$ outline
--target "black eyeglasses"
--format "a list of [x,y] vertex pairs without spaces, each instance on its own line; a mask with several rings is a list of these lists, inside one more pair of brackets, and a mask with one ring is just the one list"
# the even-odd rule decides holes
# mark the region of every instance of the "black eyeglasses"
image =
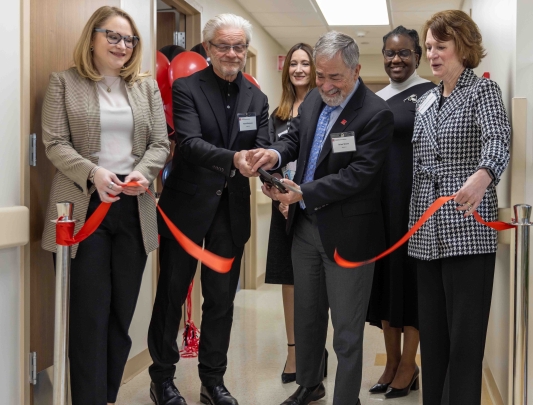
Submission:
[[232,49],[234,50],[236,54],[240,54],[244,53],[247,49],[248,48],[248,44],[228,45],[219,45],[215,44],[210,41],[209,42],[210,44],[216,48],[219,52],[224,53],[228,53]]
[[396,51],[388,49],[384,49],[382,52],[384,56],[387,60],[393,60],[397,54],[402,60],[406,60],[409,59],[414,51],[415,50],[406,49],[402,49],[398,51]]
[[95,28],[94,31],[104,33],[106,34],[106,38],[109,44],[118,44],[124,38],[124,43],[127,48],[134,48],[138,43],[140,39],[136,36],[123,36],[118,33],[114,31],[101,28]]

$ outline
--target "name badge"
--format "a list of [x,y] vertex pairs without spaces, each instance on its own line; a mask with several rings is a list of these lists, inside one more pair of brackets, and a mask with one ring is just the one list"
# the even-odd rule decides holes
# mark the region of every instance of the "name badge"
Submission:
[[421,105],[419,106],[418,111],[420,114],[424,114],[431,105],[435,102],[437,98],[434,93],[431,93],[431,94],[427,96],[427,98],[423,101]]
[[330,134],[332,145],[333,154],[334,153],[351,152],[356,151],[355,134],[352,130],[347,132]]
[[281,132],[276,136],[281,137],[284,135],[288,134],[288,130],[287,129]]
[[237,114],[238,119],[239,123],[239,131],[244,131],[257,130],[257,126],[256,113],[252,112],[250,113],[241,113]]

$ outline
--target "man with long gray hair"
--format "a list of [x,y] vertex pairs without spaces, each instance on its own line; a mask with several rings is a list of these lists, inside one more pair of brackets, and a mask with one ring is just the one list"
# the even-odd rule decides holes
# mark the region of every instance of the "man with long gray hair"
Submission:
[[294,119],[288,134],[272,145],[272,149],[250,150],[247,155],[253,172],[259,168],[273,169],[297,159],[299,163],[293,182],[284,178],[283,183],[300,189],[301,194],[296,192],[281,193],[276,189],[263,187],[263,191],[272,198],[290,206],[287,227],[288,231],[294,230],[292,253],[295,287],[295,334],[298,390],[281,405],[305,405],[326,396],[323,381],[325,363],[324,352],[328,323],[328,310],[331,309],[334,337],[333,344],[338,360],[333,405],[360,404],[359,398],[362,370],[363,333],[373,276],[374,263],[355,269],[345,269],[336,264],[334,257],[335,249],[342,258],[352,261],[362,261],[377,255],[384,248],[383,221],[380,208],[380,189],[382,165],[393,134],[393,115],[385,102],[366,87],[360,78],[359,49],[353,38],[339,32],[329,32],[319,39],[314,50],[317,88],[311,91],[300,107],[298,118]]
[[[225,386],[223,378],[227,364],[227,354],[233,317],[233,304],[240,273],[240,267],[244,246],[250,235],[250,187],[248,177],[253,175],[245,158],[245,149],[269,146],[267,97],[240,73],[245,66],[248,45],[251,39],[252,27],[247,20],[232,14],[221,14],[208,21],[203,31],[203,46],[213,65],[188,77],[176,80],[172,87],[174,120],[177,142],[173,160],[173,169],[165,184],[159,203],[172,222],[192,240],[207,250],[224,257],[235,258],[231,270],[225,274],[216,273],[203,265],[201,271],[202,291],[204,299],[199,352],[199,374],[202,384],[199,401],[212,405],[238,405]],[[150,396],[157,405],[183,405],[187,403],[174,384],[173,379],[179,357],[179,350],[176,342],[181,318],[181,309],[197,267],[197,260],[188,255],[174,239],[161,217],[158,225],[161,236],[159,260],[161,270],[148,338],[148,345],[153,361],[149,371],[151,377]]]

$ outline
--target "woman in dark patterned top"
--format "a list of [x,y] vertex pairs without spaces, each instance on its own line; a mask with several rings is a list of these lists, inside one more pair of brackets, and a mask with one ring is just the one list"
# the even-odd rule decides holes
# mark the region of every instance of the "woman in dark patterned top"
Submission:
[[497,232],[477,222],[472,214],[475,210],[487,221],[496,221],[498,213],[496,186],[509,161],[510,126],[498,85],[490,80],[476,77],[473,70],[485,55],[478,27],[466,13],[456,10],[438,12],[426,22],[423,33],[427,55],[434,75],[441,79],[440,85],[418,99],[413,140],[414,162],[413,190],[410,208],[410,223],[411,227],[437,197],[455,195],[454,199],[438,210],[409,241],[409,255],[417,260],[419,306],[419,320],[424,387],[423,394],[423,405],[440,405],[445,385],[450,404],[459,405],[481,404],[482,364],[491,301],[497,243]]
[[[294,283],[291,257],[292,235],[286,235],[286,218],[288,214],[288,206],[273,201],[267,258],[265,283],[282,284],[282,291],[288,347],[287,361],[281,377],[283,383],[293,382],[296,378],[296,365],[294,339]],[[279,105],[270,116],[269,127],[271,142],[274,142],[287,133],[293,117],[297,116],[299,107],[308,91],[315,87],[315,69],[312,54],[312,49],[308,44],[298,43],[289,50],[285,60],[282,75],[282,97]],[[283,177],[292,180],[296,169],[296,162],[291,162],[282,169]]]
[[[416,69],[419,64],[422,51],[420,46],[418,32],[400,26],[383,37],[383,50],[385,70],[390,78],[390,84],[376,94],[386,100],[394,115],[395,126],[393,140],[384,164],[381,197],[381,207],[384,219],[387,247],[391,246],[405,234],[408,228],[413,166],[412,159],[413,152],[411,141],[413,133],[416,102],[424,93],[435,87],[433,83],[418,76]],[[370,323],[383,329],[387,356],[386,368],[378,381],[370,390],[371,393],[385,393],[385,397],[398,397],[407,395],[413,385],[417,388],[417,376],[419,372],[415,360],[419,341],[418,324],[416,269],[414,259],[408,257],[406,245],[376,263],[372,290],[367,319]],[[402,330],[404,334],[402,351]]]

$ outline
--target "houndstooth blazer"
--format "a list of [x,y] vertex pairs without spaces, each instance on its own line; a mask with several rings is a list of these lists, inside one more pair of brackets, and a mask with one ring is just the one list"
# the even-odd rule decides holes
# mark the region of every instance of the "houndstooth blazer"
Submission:
[[[442,83],[418,99],[413,138],[414,177],[410,209],[410,227],[418,220],[426,209],[439,197],[455,194],[468,178],[480,168],[490,169],[496,178],[489,186],[477,210],[486,221],[495,221],[498,215],[498,203],[495,187],[507,165],[509,160],[510,126],[498,85],[490,80],[477,77],[471,69],[465,69],[452,92],[440,109],[439,102],[443,87]],[[434,214],[409,241],[409,255],[422,260],[431,260],[453,256],[492,253],[497,250],[497,232],[478,223],[472,215],[464,219],[464,212],[456,211],[457,203],[450,201]],[[420,106],[432,93],[436,99],[425,112],[420,110]]]
[[[46,154],[57,169],[52,185],[45,222],[41,246],[46,250],[56,252],[55,235],[55,225],[51,221],[57,218],[56,203],[60,201],[69,201],[74,203],[73,217],[78,220],[75,227],[76,233],[84,224],[91,194],[95,191],[95,187],[87,182],[89,173],[98,162],[98,157],[93,155],[100,150],[100,110],[97,83],[81,77],[75,68],[51,74],[49,85],[44,99],[42,118],[43,141]],[[157,85],[153,79],[145,79],[126,88],[134,119],[134,129],[132,153],[135,157],[134,170],[141,172],[151,184],[149,188],[153,191],[152,183],[163,166],[169,153],[169,144],[161,97]],[[144,245],[147,254],[158,246],[158,237],[155,204],[149,195],[141,194],[138,198],[139,211]],[[76,255],[78,244],[72,247],[72,258]]]

